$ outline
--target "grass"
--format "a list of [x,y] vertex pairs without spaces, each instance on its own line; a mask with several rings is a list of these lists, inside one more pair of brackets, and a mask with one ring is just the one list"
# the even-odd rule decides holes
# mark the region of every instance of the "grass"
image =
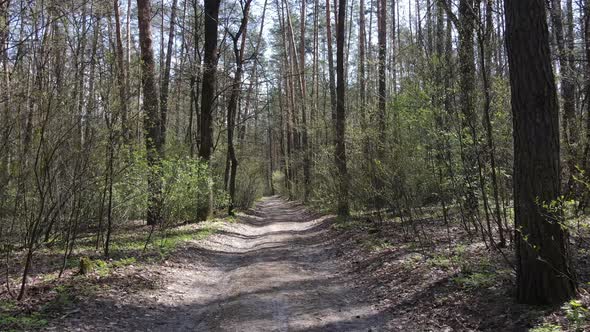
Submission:
[[543,325],[536,327],[533,328],[528,331],[532,332],[561,332],[563,331],[561,327],[558,325],[546,323],[543,324]]
[[[165,258],[181,244],[186,242],[202,240],[213,234],[217,231],[217,226],[212,222],[207,222],[210,224],[198,229],[191,229],[190,227],[195,225],[182,226],[160,232],[156,230],[147,246],[146,241],[149,235],[149,229],[126,230],[115,235],[110,246],[110,256],[116,258],[118,262],[113,266],[124,264],[125,259],[133,256],[154,254]],[[79,257],[84,255],[92,257],[96,257],[97,251],[94,244],[94,239],[87,238],[76,246],[77,257],[69,257],[66,263],[66,268],[75,268],[79,266]],[[49,251],[48,253],[63,255],[65,251],[62,248]],[[99,270],[105,266],[98,266]],[[234,222],[234,220],[229,220],[229,222]],[[100,265],[100,262],[94,261]]]
[[[470,265],[472,264],[471,261],[466,258],[466,247],[463,245],[458,245],[453,249],[451,253],[447,255],[441,254],[435,255],[427,260],[427,264],[432,267],[439,268],[443,270],[448,270],[454,267],[460,267],[463,272],[471,270]],[[476,264],[482,263],[480,260]]]
[[132,257],[128,258],[124,258],[120,260],[114,260],[116,261],[109,262],[102,260],[95,260],[95,267],[96,271],[100,276],[105,277],[111,273],[113,269],[130,265],[136,262],[136,258]]
[[15,300],[0,300],[0,331],[22,331],[43,328],[48,322],[45,316],[42,312],[35,312],[29,313],[25,312],[21,312]]
[[[76,247],[76,254],[66,260],[66,267],[74,270],[79,269],[81,258],[85,259],[91,268],[89,272],[102,278],[111,275],[113,271],[127,267],[134,264],[157,263],[168,258],[176,249],[189,242],[202,240],[217,232],[218,226],[211,222],[197,227],[190,225],[177,227],[161,232],[154,233],[150,242],[146,248],[146,240],[149,234],[149,228],[125,229],[115,235],[111,247],[111,260],[97,258],[93,238],[87,238]],[[82,275],[74,275],[73,283],[58,282],[57,286],[51,287],[54,296],[33,308],[27,308],[20,306],[18,302],[11,300],[0,300],[0,331],[24,331],[41,329],[48,324],[48,319],[67,308],[72,306],[78,296],[93,296],[101,287]],[[52,283],[56,282],[57,272],[53,271],[39,276],[43,282]],[[44,253],[51,254],[63,255],[63,249],[52,248],[46,248]],[[76,281],[77,277],[85,282]]]
[[453,281],[462,287],[467,288],[475,289],[482,288],[487,288],[495,285],[497,281],[496,274],[491,272],[476,272],[474,273],[466,274],[462,274],[454,278],[453,277]]
[[187,242],[204,240],[206,238],[212,235],[217,231],[217,227],[212,225],[200,229],[195,232],[173,231],[168,233],[161,236],[161,238],[154,242],[155,247],[153,247],[160,255],[162,258],[166,258],[168,256],[176,249],[181,245]]
[[362,244],[366,248],[371,251],[379,251],[387,249],[393,247],[393,246],[389,241],[382,239],[371,238],[363,241]]
[[354,229],[363,229],[367,227],[366,223],[362,221],[357,219],[341,217],[337,217],[335,222],[332,226],[335,230],[344,231],[346,231]]
[[26,330],[39,329],[47,325],[48,322],[40,312],[34,312],[30,314],[20,314],[15,316],[11,314],[0,313],[0,330],[9,332]]
[[[112,256],[122,258],[108,260],[98,259],[91,259],[88,263],[90,266],[91,271],[102,277],[106,277],[115,269],[125,267],[137,263],[137,258],[133,255],[142,255],[146,256],[147,260],[152,263],[167,259],[177,248],[186,243],[192,241],[200,241],[214,234],[218,230],[214,224],[209,226],[193,230],[183,227],[156,234],[146,247],[146,239],[148,234],[144,233],[128,236],[124,236],[112,244],[111,249]],[[73,257],[67,261],[67,266],[72,268],[79,267],[81,263],[79,258]]]

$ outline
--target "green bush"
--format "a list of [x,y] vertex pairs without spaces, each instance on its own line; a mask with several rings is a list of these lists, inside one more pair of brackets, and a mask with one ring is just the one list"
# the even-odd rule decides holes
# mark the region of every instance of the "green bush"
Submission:
[[[162,178],[162,217],[169,222],[186,221],[195,219],[197,209],[209,203],[209,191],[213,189],[214,208],[227,207],[228,199],[224,190],[215,185],[216,181],[211,177],[208,165],[198,159],[171,157],[162,160],[160,173]],[[147,182],[149,169],[143,152],[134,152],[128,166],[118,178],[114,186],[114,213],[119,220],[138,219],[144,219],[147,206],[148,193]]]
[[139,150],[132,153],[127,165],[115,180],[114,187],[114,211],[116,218],[120,220],[137,219],[144,219],[147,206],[148,193],[147,184],[147,180],[149,171],[145,155],[145,151]]
[[588,315],[588,309],[584,307],[581,301],[577,300],[571,300],[561,308],[565,310],[566,316],[571,325],[574,327],[575,331],[583,331],[583,324],[586,320]]
[[552,324],[548,323],[545,323],[542,325],[531,329],[530,332],[561,332],[563,331],[559,325]]
[[189,158],[181,158],[177,159],[169,159],[162,161],[163,191],[163,215],[165,220],[174,221],[183,221],[195,219],[198,207],[205,205],[209,203],[209,191],[212,187],[212,181],[210,177],[207,164],[197,160]]
[[262,197],[265,189],[264,186],[265,181],[264,174],[259,171],[263,168],[258,161],[254,163],[250,162],[250,163],[245,164],[238,168],[238,174],[236,180],[236,190],[234,206],[240,208],[250,208],[258,198]]

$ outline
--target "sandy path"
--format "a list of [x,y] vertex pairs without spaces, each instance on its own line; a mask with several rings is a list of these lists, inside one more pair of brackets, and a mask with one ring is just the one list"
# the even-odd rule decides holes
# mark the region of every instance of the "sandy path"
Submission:
[[[223,225],[219,233],[200,243],[186,247],[163,269],[167,282],[162,289],[144,292],[126,298],[125,303],[104,303],[100,307],[106,312],[83,315],[62,326],[69,330],[181,331],[384,331],[384,316],[363,300],[363,293],[351,286],[353,276],[342,274],[343,268],[329,240],[328,227],[324,219],[311,215],[301,206],[273,197],[262,200],[251,214],[240,217],[240,222]],[[113,315],[108,308],[116,308],[117,313]]]

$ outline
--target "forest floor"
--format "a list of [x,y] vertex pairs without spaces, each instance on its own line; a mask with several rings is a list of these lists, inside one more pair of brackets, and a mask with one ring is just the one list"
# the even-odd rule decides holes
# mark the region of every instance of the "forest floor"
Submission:
[[[482,242],[472,242],[459,225],[448,228],[439,220],[427,218],[411,224],[396,222],[376,222],[359,217],[344,221],[311,212],[301,204],[270,196],[234,220],[180,227],[171,234],[182,240],[164,254],[129,260],[134,252],[117,252],[113,261],[101,263],[89,276],[76,275],[76,267],[70,267],[62,279],[48,278],[48,271],[37,271],[29,291],[29,300],[18,304],[6,299],[6,292],[0,294],[0,330],[95,331],[519,331],[534,330],[540,332],[585,330],[584,310],[578,311],[582,318],[575,321],[567,318],[562,307],[531,307],[514,303],[512,295],[514,272],[501,255],[488,250]],[[588,302],[587,291],[583,287],[580,299],[585,306]],[[588,275],[583,268],[580,278],[586,280]]]

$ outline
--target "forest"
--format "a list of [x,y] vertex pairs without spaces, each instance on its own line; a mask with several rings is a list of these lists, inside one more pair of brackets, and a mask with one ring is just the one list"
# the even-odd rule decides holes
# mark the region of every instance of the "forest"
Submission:
[[590,331],[590,29],[590,0],[0,0],[0,331]]

